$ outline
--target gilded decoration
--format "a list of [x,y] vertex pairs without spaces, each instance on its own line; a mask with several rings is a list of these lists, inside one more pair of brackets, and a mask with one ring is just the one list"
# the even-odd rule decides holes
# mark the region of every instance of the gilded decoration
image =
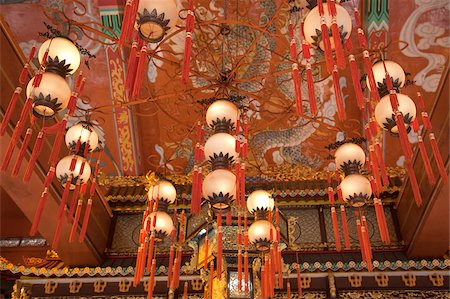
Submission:
[[340,298],[345,299],[407,299],[411,298],[424,299],[446,299],[450,298],[450,293],[444,290],[440,291],[414,290],[409,291],[397,290],[385,290],[381,291],[343,291],[339,292]]

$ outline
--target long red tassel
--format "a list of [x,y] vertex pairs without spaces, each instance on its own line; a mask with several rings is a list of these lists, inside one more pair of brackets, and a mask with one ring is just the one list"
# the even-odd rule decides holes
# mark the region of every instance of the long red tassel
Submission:
[[238,279],[238,290],[241,291],[242,289],[242,252],[240,248],[238,251],[238,267],[237,271]]
[[[367,262],[366,250],[365,249],[365,244],[363,240],[361,225],[361,223],[359,219],[356,220],[358,238],[360,245],[360,249],[362,256],[362,260],[365,262]],[[357,212],[354,213],[358,215],[357,218],[359,217],[359,213],[355,213]]]
[[82,228],[79,237],[79,242],[83,242],[85,237],[89,220],[89,218],[92,206],[92,198],[89,198],[87,204],[85,212],[83,219]]
[[42,194],[41,195],[35,215],[30,231],[29,235],[33,237],[36,233],[42,216],[42,214],[45,204],[48,194],[48,189],[46,188],[44,188],[44,190]]
[[226,219],[226,223],[229,227],[232,223],[232,215],[230,210],[229,212],[227,212]]
[[442,179],[445,181],[449,180],[448,179],[448,176],[446,171],[445,166],[442,159],[439,149],[434,133],[430,133],[429,136],[430,142],[433,152],[434,157],[440,174]]
[[367,260],[366,262],[368,267],[368,271],[371,272],[372,270],[372,254],[370,242],[370,238],[369,238],[367,225],[366,220],[364,215],[362,218],[361,232],[363,239],[364,244],[365,242],[364,248],[366,251]]
[[70,223],[72,217],[75,210],[76,203],[78,198],[78,196],[80,193],[81,186],[81,182],[79,178],[76,183],[75,188],[72,194],[71,200],[67,217],[68,223]]
[[64,139],[65,131],[68,115],[66,114],[61,122],[58,126],[59,126],[58,130],[56,133],[55,139],[53,145],[50,155],[49,160],[49,164],[56,164],[58,159],[61,147],[61,145]]
[[189,77],[190,62],[192,50],[192,36],[191,32],[186,32],[186,36],[184,53],[182,69],[182,83],[187,85]]
[[385,237],[387,245],[391,243],[389,232],[387,225],[387,223],[383,206],[381,199],[378,200],[378,204],[380,207],[380,212],[381,220],[383,227]]
[[404,121],[402,113],[397,111],[395,115],[395,119],[398,130],[399,136],[404,155],[407,162],[411,162],[413,156],[411,147],[405,127]]
[[346,249],[350,249],[351,246],[350,241],[348,227],[346,213],[344,205],[341,205],[340,207],[342,224],[344,236],[344,240],[345,246]]
[[205,271],[207,270],[207,266],[209,250],[209,246],[208,233],[206,233],[205,242],[205,252],[204,267],[203,267]]
[[336,62],[337,66],[341,69],[344,69],[346,65],[346,62],[343,50],[342,42],[337,22],[335,17],[332,18],[332,23],[331,27],[332,31],[332,35],[334,43],[334,47],[336,58]]
[[241,162],[241,166],[240,175],[241,180],[239,186],[240,184],[241,206],[245,206],[245,186],[246,170],[246,166],[245,162]]
[[343,122],[346,118],[346,113],[343,102],[342,94],[339,81],[339,77],[338,70],[336,65],[335,64],[332,73],[333,83],[335,96],[338,114],[339,119]]
[[184,284],[184,290],[183,299],[188,299],[188,284],[187,280]]
[[210,268],[209,275],[210,273],[209,280],[209,294],[211,299],[213,298],[213,288],[214,272],[214,263],[212,260],[210,264]]
[[329,34],[328,28],[324,17],[322,17],[321,24],[322,39],[324,47],[324,52],[325,60],[328,72],[331,74],[333,71],[334,63],[331,44]]
[[380,97],[378,92],[378,88],[375,80],[373,72],[372,65],[368,51],[363,51],[363,55],[364,63],[365,70],[368,77],[370,87],[371,97],[374,100],[379,101]]
[[147,52],[147,47],[143,46],[140,51],[140,54],[139,61],[137,66],[136,75],[133,88],[132,97],[132,98],[136,98],[139,94],[143,81],[148,61]]
[[222,227],[220,226],[218,227],[217,246],[217,276],[219,280],[221,279],[222,275],[222,246],[223,248],[222,239],[223,234],[222,231]]
[[375,148],[375,156],[381,172],[381,176],[382,180],[384,186],[387,187],[389,186],[389,179],[386,172],[386,168],[383,157],[380,143],[376,142],[375,145],[374,150]]
[[60,204],[58,209],[57,216],[58,221],[61,219],[64,213],[64,210],[66,206],[70,190],[72,178],[72,174],[69,174],[67,181],[66,181],[63,193]]
[[118,43],[119,47],[124,44],[130,39],[134,24],[136,16],[135,7],[137,8],[137,4],[134,2],[140,2],[137,0],[127,0],[126,3],[124,10],[124,16],[122,24],[122,28]]
[[287,299],[291,299],[291,289],[290,282],[287,282]]
[[311,66],[311,64],[307,63],[306,66],[306,76],[308,88],[308,92],[310,108],[311,114],[316,115],[317,113],[317,106],[315,93],[314,82]]
[[367,41],[363,30],[360,28],[358,28],[357,31],[359,46],[363,49],[367,49],[368,47]]
[[[172,279],[172,275],[174,259],[175,252],[174,249],[174,245],[171,245],[170,250],[169,256],[168,271],[168,275],[167,288],[170,288],[171,283]],[[206,264],[207,258],[206,260],[205,258],[205,266]]]
[[298,295],[301,296],[302,296],[302,288],[300,272],[300,264],[298,264],[297,269],[297,279]]
[[293,63],[292,66],[292,71],[294,87],[294,91],[296,102],[296,115],[300,117],[303,113],[302,101],[301,88],[301,83],[299,71],[297,63]]
[[266,271],[266,263],[264,263],[261,268],[261,281],[262,297],[263,299],[267,299],[268,296],[267,295],[268,290],[267,286]]
[[62,228],[63,220],[62,218],[57,220],[57,226],[55,232],[55,233],[52,244],[52,249],[55,249],[55,251],[58,247],[60,237]]
[[352,83],[353,83],[356,100],[359,109],[362,110],[364,109],[364,99],[360,82],[360,78],[356,61],[354,55],[349,55],[349,61],[352,79]]
[[335,242],[336,244],[336,249],[338,252],[341,251],[341,243],[339,233],[338,222],[335,206],[331,207],[331,212],[333,228]]
[[83,201],[81,198],[78,202],[75,213],[74,222],[73,220],[69,238],[69,242],[73,242],[75,235],[75,234],[81,214],[81,212]]
[[24,181],[29,181],[33,172],[35,168],[35,164],[42,150],[43,143],[44,139],[44,132],[40,131],[37,137],[37,139],[33,148],[31,157],[30,158],[28,165],[23,178]]
[[155,281],[156,263],[156,259],[153,259],[151,263],[151,269],[149,281],[148,298],[151,299],[153,296],[154,289],[155,285]]
[[6,111],[3,119],[0,126],[0,136],[3,136],[5,132],[11,118],[12,113],[17,103],[19,96],[22,92],[22,88],[17,86],[11,98]]
[[132,45],[129,58],[127,64],[127,68],[125,82],[125,87],[128,97],[130,97],[132,92],[135,80],[137,66],[138,62],[137,55],[137,51],[138,43],[133,41]]
[[249,284],[248,286],[249,278],[248,274],[249,275],[248,271],[249,265],[248,257],[248,253],[246,250],[244,253],[244,291],[247,293],[249,290]]
[[13,169],[12,176],[17,176],[19,171],[24,157],[30,141],[31,140],[31,136],[33,131],[32,128],[28,128],[22,144],[20,149],[19,154],[17,158]]
[[[374,199],[374,205],[377,221],[378,226],[380,234],[381,239],[383,243],[386,243],[386,239],[385,232],[382,221],[382,217],[380,211],[379,199],[375,198]],[[381,208],[382,210],[382,207]]]

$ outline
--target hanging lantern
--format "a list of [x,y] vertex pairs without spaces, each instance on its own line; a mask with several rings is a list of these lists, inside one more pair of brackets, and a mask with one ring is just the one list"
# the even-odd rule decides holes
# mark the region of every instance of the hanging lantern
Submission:
[[158,209],[162,211],[167,211],[167,208],[169,204],[173,204],[176,200],[176,190],[172,183],[169,183],[171,182],[165,180],[161,180],[150,188],[148,194],[148,198],[151,202],[152,198],[154,200],[158,200]]
[[[392,109],[391,103],[389,95],[386,95],[380,100],[375,109],[375,118],[379,126],[390,132],[393,136],[398,136],[398,130],[397,125],[395,119],[395,115]],[[411,129],[411,126],[410,126],[416,117],[416,107],[412,99],[408,96],[403,94],[397,93],[398,105],[398,111],[402,113],[405,126],[408,133]]]
[[340,185],[344,201],[348,203],[354,207],[360,207],[364,205],[370,198],[372,194],[371,186],[369,180],[361,174],[350,174],[343,179]]
[[[305,19],[303,28],[304,36],[306,40],[312,47],[321,49],[323,51],[325,50],[323,41],[322,37],[321,26],[321,22],[322,20],[320,15],[318,5],[308,13]],[[336,22],[338,26],[339,32],[342,42],[343,42],[350,37],[352,28],[352,21],[350,16],[346,9],[340,5],[336,4]],[[331,28],[332,24],[332,17],[329,12],[328,6],[325,2],[323,5],[325,22],[328,28]],[[331,48],[334,49],[334,39],[330,37]],[[333,36],[331,30],[329,30],[329,37]]]
[[42,73],[41,81],[38,87],[33,87],[33,83],[36,77],[33,77],[28,84],[26,92],[28,98],[32,97],[33,103],[33,115],[40,118],[51,118],[58,112],[67,107],[71,95],[71,91],[69,86],[64,78],[56,74],[49,72]]
[[172,0],[140,0],[137,12],[136,27],[139,33],[139,36],[145,41],[152,43],[157,43],[161,41],[168,30],[175,27],[178,19],[178,11],[176,1]]
[[262,219],[266,218],[268,212],[274,210],[274,200],[270,193],[264,190],[256,190],[250,194],[247,200],[247,208],[250,213],[255,213],[255,217],[258,219]]
[[[391,78],[393,89],[398,93],[401,87],[403,87],[406,81],[406,77],[405,72],[401,66],[395,62],[386,60],[384,61],[380,61],[374,64],[372,67],[373,72],[375,81],[378,87],[378,90],[381,97],[389,94],[389,91],[387,87],[386,80],[386,69],[389,74]],[[366,84],[369,90],[371,90],[368,77],[366,77]]]
[[353,143],[345,143],[339,147],[335,153],[335,163],[337,168],[343,170],[346,176],[352,174],[359,173],[360,168],[364,165],[365,161],[365,153],[361,147]]
[[[50,39],[46,40],[41,46],[38,53],[38,58],[40,63],[45,65],[45,71],[55,73],[63,77],[65,77],[69,74],[75,73],[79,67],[81,59],[80,53],[78,49],[74,43],[70,39],[63,37],[57,37]],[[47,48],[48,50],[47,61],[43,61]]]
[[[71,183],[70,190],[74,190],[78,179],[81,183],[86,182],[89,180],[91,173],[91,168],[87,160],[84,157],[71,155],[63,158],[59,161],[56,167],[56,173],[55,171],[56,176],[62,185],[65,185],[66,181],[70,176],[72,178]],[[76,159],[75,167],[73,171],[70,170],[73,159]]]
[[[87,150],[91,152],[97,149],[98,145],[99,138],[97,133],[93,126],[86,122],[79,122],[79,123],[69,128],[65,136],[65,141],[67,146],[71,152],[81,156]],[[78,144],[78,150],[76,153],[77,145]],[[87,145],[88,149],[85,149]]]
[[216,133],[211,136],[205,143],[205,157],[210,161],[213,170],[217,169],[222,168],[228,169],[233,162],[237,156],[235,149],[236,139],[231,135],[227,133]]
[[229,101],[225,100],[218,100],[210,105],[206,113],[206,121],[208,125],[214,129],[216,133],[222,132],[227,133],[231,131],[236,124],[238,120],[239,116],[239,111],[235,104]]
[[[172,232],[174,228],[172,217],[163,211],[157,211],[149,214],[146,218],[144,222],[144,226],[145,231],[149,234],[153,232],[155,233],[155,242],[159,242],[163,241],[165,237],[169,236]],[[156,223],[154,224],[151,222],[156,218]]]
[[273,239],[276,234],[276,229],[272,223],[266,220],[257,220],[249,227],[248,232],[249,241],[256,246],[259,251],[266,252],[269,250],[271,242],[271,234]]
[[202,189],[203,193],[203,197],[209,200],[211,207],[214,212],[222,214],[227,212],[230,210],[230,206],[236,195],[236,177],[233,172],[225,169],[218,169],[209,173],[206,177],[203,183]]

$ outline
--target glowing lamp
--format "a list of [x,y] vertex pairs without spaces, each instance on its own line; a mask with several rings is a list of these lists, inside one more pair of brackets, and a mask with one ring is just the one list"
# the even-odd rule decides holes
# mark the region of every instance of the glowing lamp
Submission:
[[26,91],[27,97],[31,97],[33,101],[33,113],[36,117],[43,118],[52,118],[57,113],[67,107],[71,95],[71,91],[69,86],[64,78],[53,73],[46,73],[48,72],[42,74],[42,79],[38,87],[33,88],[33,83],[36,77],[33,77],[28,84]]
[[[80,183],[86,182],[89,180],[91,173],[91,168],[88,161],[84,158],[80,156],[75,155],[75,156],[71,155],[63,158],[59,161],[57,165],[55,170],[55,174],[58,179],[64,186],[70,176],[71,178],[71,184],[70,188],[71,190],[75,189],[75,186],[78,179],[80,180]],[[69,170],[73,159],[76,159],[75,167],[73,171]],[[83,165],[83,173],[80,172]]]
[[237,154],[235,150],[236,139],[231,135],[227,133],[217,133],[209,137],[205,144],[205,157],[210,161],[213,170],[220,168],[229,168],[230,164],[232,164]]
[[[379,126],[390,132],[393,136],[398,136],[398,128],[395,121],[395,115],[392,109],[390,101],[390,95],[386,95],[380,100],[375,108],[375,118]],[[397,97],[399,105],[398,111],[402,113],[406,130],[408,133],[411,129],[411,125],[414,120],[416,116],[416,107],[412,99],[406,95],[397,93]]]
[[218,100],[210,105],[206,113],[206,121],[208,125],[214,129],[216,133],[221,132],[228,133],[235,125],[238,119],[239,115],[239,111],[235,104],[229,101],[225,100]]
[[273,241],[276,237],[276,229],[273,224],[266,220],[258,220],[253,222],[251,226],[249,227],[248,232],[249,241],[256,246],[259,251],[265,252],[269,251],[271,242],[271,233]]
[[336,166],[344,171],[345,175],[353,174],[355,173],[359,173],[360,168],[364,165],[365,161],[365,154],[363,149],[359,146],[353,143],[345,143],[336,150],[335,155],[335,162]]
[[64,77],[68,74],[74,74],[79,67],[81,59],[80,53],[78,49],[74,43],[70,39],[63,37],[57,37],[50,39],[46,40],[41,46],[38,53],[38,59],[42,65],[45,53],[49,49],[47,60],[45,63],[45,72],[52,72]]
[[[406,77],[405,72],[401,66],[395,62],[385,60],[383,65],[383,61],[380,61],[374,64],[372,67],[373,72],[380,96],[382,97],[389,94],[389,91],[386,84],[386,74],[385,74],[387,70],[391,78],[392,84],[395,91],[399,92],[401,87],[403,87],[406,81]],[[366,84],[369,90],[371,90],[370,83],[369,85],[368,77],[366,77]],[[386,67],[385,71],[384,64]]]
[[149,214],[144,221],[143,227],[147,233],[155,232],[155,241],[160,243],[163,239],[171,234],[174,228],[172,217],[167,214],[166,212],[162,211],[157,211]]
[[[96,131],[93,126],[86,122],[79,122],[79,123],[69,128],[65,136],[65,141],[68,148],[74,153],[78,155],[83,155],[85,149],[88,145],[88,151],[92,152],[97,149],[99,140],[98,135]],[[77,152],[74,151],[77,147],[77,143],[79,143],[79,148]]]
[[274,200],[271,194],[268,192],[264,190],[256,190],[250,194],[247,200],[247,208],[250,213],[256,213],[256,217],[259,219],[264,218],[264,217],[268,211],[272,211],[274,207]]
[[[323,52],[324,48],[322,37],[321,26],[321,19],[317,5],[308,13],[305,19],[303,29],[306,41],[314,48],[320,48]],[[344,41],[350,37],[352,28],[352,20],[348,12],[340,5],[336,4],[336,22],[338,26],[342,41]],[[324,12],[324,16],[327,27],[331,28],[332,17],[329,13],[328,7],[326,3],[323,4]],[[332,37],[330,40],[332,49],[334,49],[334,41]],[[329,35],[331,36],[331,29]]]
[[236,193],[236,177],[233,172],[225,169],[218,169],[211,172],[205,177],[202,188],[203,196],[204,198],[209,200],[211,207],[214,212],[221,213],[225,213],[229,211],[231,203],[235,197]]
[[151,43],[156,43],[160,42],[168,31],[176,25],[178,18],[178,9],[175,0],[140,0],[139,3],[137,14],[136,26],[140,36],[144,40]]
[[158,207],[158,209],[166,210],[168,205],[172,204],[176,201],[176,197],[177,195],[176,190],[172,183],[168,181],[164,180],[160,180],[160,181],[150,188],[148,192],[148,196],[149,200],[153,199],[155,200],[159,200]]
[[342,181],[340,185],[344,201],[348,203],[354,207],[359,207],[364,206],[367,200],[369,200],[372,194],[371,186],[369,180],[361,174],[352,174],[345,177]]

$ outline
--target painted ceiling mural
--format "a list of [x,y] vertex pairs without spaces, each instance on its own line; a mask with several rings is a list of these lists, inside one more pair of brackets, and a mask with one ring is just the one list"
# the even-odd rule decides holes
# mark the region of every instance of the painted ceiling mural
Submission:
[[[151,170],[166,171],[177,174],[188,174],[192,168],[196,123],[204,120],[208,100],[213,97],[242,96],[241,106],[249,121],[249,148],[248,173],[253,176],[269,177],[278,170],[293,167],[319,171],[333,166],[326,145],[346,137],[360,137],[362,132],[362,116],[356,105],[349,73],[343,71],[340,80],[348,116],[345,122],[338,121],[332,81],[318,66],[315,72],[318,114],[312,118],[308,112],[309,106],[304,98],[304,117],[295,116],[295,99],[291,77],[288,25],[290,20],[297,25],[300,18],[291,15],[286,1],[274,0],[205,1],[195,0],[195,26],[190,81],[186,86],[181,83],[181,64],[184,48],[184,20],[188,1],[177,0],[180,9],[178,25],[159,45],[149,44],[152,51],[146,78],[137,99],[127,100],[124,88],[126,65],[129,49],[119,50],[116,45],[124,4],[113,0],[82,1],[42,0],[1,5],[2,14],[23,50],[26,54],[34,43],[39,44],[45,40],[38,33],[47,31],[44,22],[64,32],[70,29],[71,36],[93,55],[82,68],[87,81],[77,115],[82,118],[87,111],[91,111],[105,149],[103,171],[106,175],[139,175]],[[403,66],[427,100],[427,109],[431,108],[444,66],[448,62],[450,42],[449,35],[449,2],[444,0],[389,1],[389,7],[380,6],[378,1],[347,1],[341,4],[350,12],[355,5],[363,6],[367,11],[365,20],[372,49],[388,47],[387,55]],[[387,166],[402,166],[402,154],[397,140],[385,135]],[[404,89],[404,93],[411,95],[417,91],[413,85]],[[388,19],[387,10],[396,11],[395,18]],[[303,94],[307,94],[306,81],[302,87]]]

